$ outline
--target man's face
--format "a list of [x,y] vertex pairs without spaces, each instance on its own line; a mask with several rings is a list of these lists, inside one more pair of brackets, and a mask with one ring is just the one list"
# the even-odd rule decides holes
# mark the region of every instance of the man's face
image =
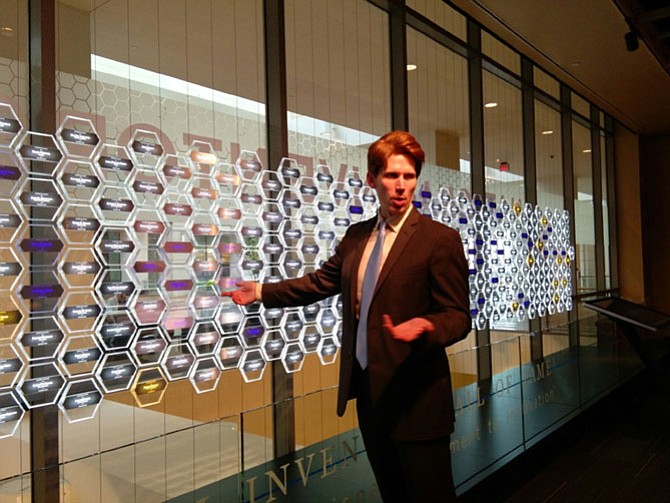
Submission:
[[369,185],[376,190],[380,204],[380,212],[383,218],[387,218],[404,213],[412,203],[414,193],[417,183],[417,177],[413,160],[407,156],[400,154],[396,154],[389,157],[384,168],[375,177],[370,173],[367,174],[367,180]]

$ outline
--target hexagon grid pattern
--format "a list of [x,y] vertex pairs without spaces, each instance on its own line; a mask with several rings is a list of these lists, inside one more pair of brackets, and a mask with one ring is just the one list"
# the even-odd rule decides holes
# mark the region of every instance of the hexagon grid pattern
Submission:
[[[156,133],[136,130],[127,145],[102,144],[91,120],[68,115],[53,136],[26,131],[10,105],[0,103],[0,290],[0,435],[11,434],[26,410],[56,403],[69,422],[93,418],[105,394],[129,389],[140,407],[159,403],[170,381],[189,379],[198,394],[215,390],[222,372],[237,368],[247,382],[261,379],[269,361],[281,361],[287,373],[300,371],[306,354],[315,352],[323,365],[333,364],[340,346],[341,309],[337,298],[299,309],[268,309],[255,305],[242,308],[220,295],[242,278],[269,282],[298,276],[317,268],[330,254],[351,223],[375,215],[377,199],[354,172],[337,181],[327,165],[318,164],[310,177],[294,159],[284,158],[276,170],[266,170],[255,152],[242,151],[233,165],[222,162],[208,145],[196,141],[187,152],[167,156]],[[521,320],[572,309],[570,263],[574,258],[567,213],[504,200],[497,203],[440,188],[437,194],[419,190],[414,204],[423,214],[458,229],[469,264],[473,326],[483,329],[490,320]]]

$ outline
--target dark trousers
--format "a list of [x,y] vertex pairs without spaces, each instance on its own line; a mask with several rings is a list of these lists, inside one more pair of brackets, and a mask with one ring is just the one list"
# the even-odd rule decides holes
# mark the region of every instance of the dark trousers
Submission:
[[392,439],[392,423],[388,418],[378,417],[372,403],[367,382],[367,373],[363,372],[360,380],[359,395],[357,401],[357,410],[360,428],[368,456],[382,499],[386,503],[400,503],[455,502],[456,498],[453,482],[449,436],[428,440],[410,441]]

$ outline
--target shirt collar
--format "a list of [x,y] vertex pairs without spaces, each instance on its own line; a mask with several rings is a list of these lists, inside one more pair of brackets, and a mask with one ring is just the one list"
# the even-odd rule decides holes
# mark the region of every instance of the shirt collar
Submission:
[[[408,217],[413,208],[413,203],[409,207],[403,214],[390,217],[386,220],[386,226],[388,230],[392,231],[397,233],[402,227],[404,223]],[[378,213],[377,224],[382,220],[381,214]]]

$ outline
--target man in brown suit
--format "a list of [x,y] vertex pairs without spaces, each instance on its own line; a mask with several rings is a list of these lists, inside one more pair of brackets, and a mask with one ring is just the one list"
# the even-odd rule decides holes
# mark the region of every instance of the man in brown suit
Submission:
[[394,131],[380,138],[369,147],[367,183],[378,192],[379,212],[375,218],[351,226],[332,256],[316,271],[300,278],[262,285],[251,282],[239,282],[237,290],[223,293],[241,305],[259,300],[269,307],[305,305],[342,293],[343,319],[338,402],[337,411],[341,417],[349,399],[356,398],[359,423],[368,456],[384,502],[422,502],[452,501],[455,497],[451,472],[449,436],[453,429],[454,417],[450,373],[445,347],[463,339],[471,331],[468,290],[468,270],[459,234],[455,230],[420,215],[411,203],[425,155],[417,141],[408,132]]

